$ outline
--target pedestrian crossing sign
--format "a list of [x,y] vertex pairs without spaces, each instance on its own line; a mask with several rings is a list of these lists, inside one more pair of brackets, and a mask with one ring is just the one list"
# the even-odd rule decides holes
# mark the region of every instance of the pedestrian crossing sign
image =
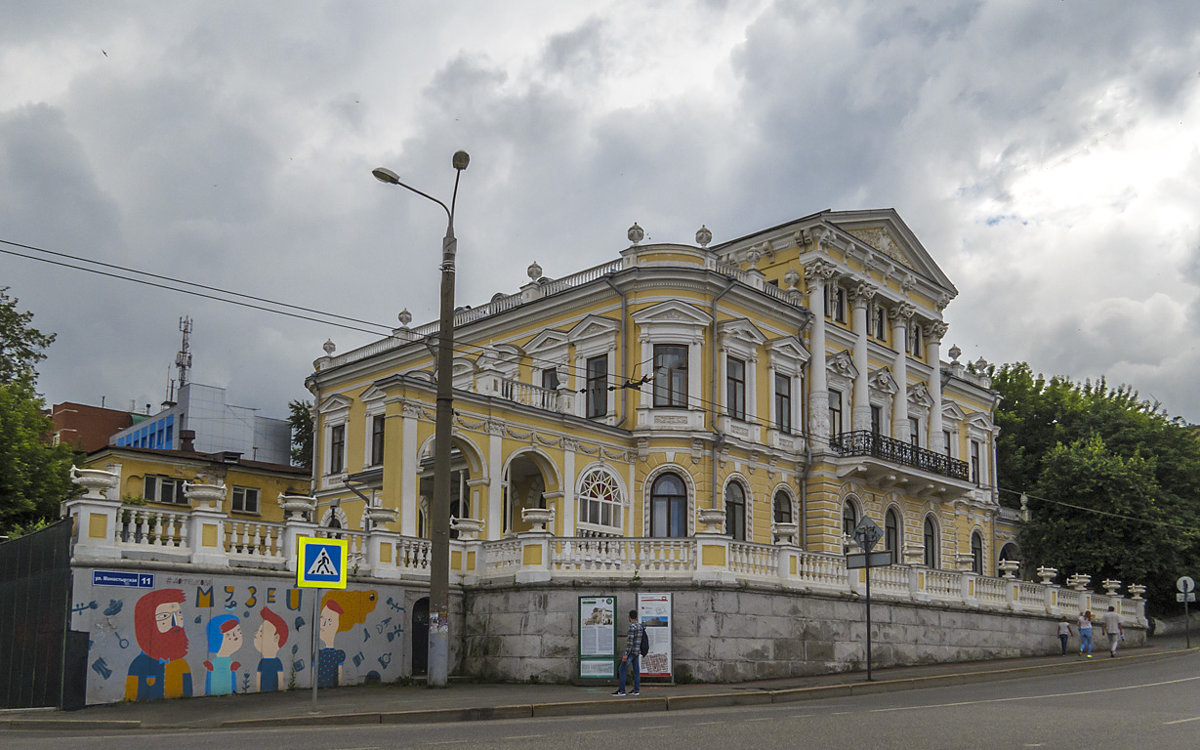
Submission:
[[343,589],[347,587],[347,563],[348,544],[347,540],[312,537],[299,537],[297,556],[297,586],[303,588],[320,588]]

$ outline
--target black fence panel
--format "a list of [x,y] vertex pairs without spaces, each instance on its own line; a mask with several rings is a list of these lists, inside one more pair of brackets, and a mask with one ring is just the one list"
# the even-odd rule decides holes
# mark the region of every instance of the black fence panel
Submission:
[[71,579],[70,556],[72,520],[66,519],[43,530],[0,544],[0,708],[58,707],[62,705],[64,662],[71,601]]

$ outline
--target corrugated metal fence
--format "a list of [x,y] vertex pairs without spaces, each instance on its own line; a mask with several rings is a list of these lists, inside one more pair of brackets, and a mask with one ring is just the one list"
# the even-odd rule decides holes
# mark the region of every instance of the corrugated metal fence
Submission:
[[75,708],[82,706],[87,647],[86,634],[69,637],[69,619],[71,603],[71,578],[70,557],[72,522],[66,519],[43,530],[0,544],[0,708],[58,707]]

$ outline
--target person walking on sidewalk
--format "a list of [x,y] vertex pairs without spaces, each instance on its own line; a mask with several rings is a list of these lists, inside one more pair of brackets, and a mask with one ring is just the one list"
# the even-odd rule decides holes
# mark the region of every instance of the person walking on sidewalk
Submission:
[[1084,656],[1086,651],[1086,658],[1092,658],[1093,635],[1092,614],[1090,610],[1086,610],[1078,619],[1078,626],[1081,640],[1080,649],[1081,656]]
[[633,676],[632,695],[636,696],[640,695],[640,649],[644,627],[638,620],[636,610],[630,610],[628,614],[629,626],[627,645],[619,666],[619,688],[611,694],[615,696],[626,696],[626,684],[627,670],[631,668]]
[[1115,657],[1118,646],[1123,637],[1123,628],[1120,622],[1120,615],[1115,611],[1115,607],[1110,605],[1107,612],[1102,617],[1102,621],[1106,635],[1109,640],[1110,657]]
[[1061,644],[1061,655],[1067,655],[1069,637],[1073,634],[1070,624],[1066,616],[1063,616],[1057,626],[1057,634]]

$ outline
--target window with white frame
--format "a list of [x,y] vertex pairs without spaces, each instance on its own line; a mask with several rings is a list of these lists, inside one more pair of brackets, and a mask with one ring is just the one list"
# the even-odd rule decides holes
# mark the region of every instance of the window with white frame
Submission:
[[726,523],[725,532],[735,540],[746,541],[747,525],[747,506],[745,490],[740,483],[733,481],[726,486],[725,499]]
[[371,417],[371,436],[370,465],[375,466],[383,465],[384,457],[386,418],[384,414],[376,414]]
[[608,355],[601,355],[586,359],[586,383],[585,387],[586,407],[585,416],[590,419],[607,416],[608,407]]
[[688,399],[688,347],[684,345],[668,344],[656,344],[654,348],[654,407],[686,408]]
[[900,529],[901,527],[898,512],[893,508],[889,508],[885,515],[884,536],[884,549],[894,553],[893,558],[894,563],[900,562]]
[[256,514],[260,513],[260,490],[256,488],[233,486],[232,493],[231,510],[235,512],[249,513]]
[[931,514],[925,518],[923,529],[924,559],[924,566],[931,568],[938,568],[939,548],[937,533],[937,526]]
[[144,492],[143,497],[148,501],[164,503],[184,504],[188,502],[183,491],[183,484],[184,480],[162,475],[146,475],[144,482]]
[[921,325],[914,322],[907,328],[909,354],[916,359],[921,359],[923,356],[923,335]]
[[981,482],[981,444],[979,440],[973,439],[970,442],[970,481],[978,486]]
[[835,282],[830,282],[825,285],[825,316],[831,318],[834,322],[846,323],[846,317],[847,301],[845,289]]
[[887,315],[885,306],[877,303],[874,307],[873,319],[871,327],[874,337],[881,342],[886,342],[887,338]]
[[983,574],[983,539],[979,532],[975,530],[971,537],[971,550],[972,572],[981,575]]
[[787,523],[791,523],[793,518],[791,497],[784,490],[780,490],[775,493],[773,504],[773,518],[776,524]]
[[830,432],[831,436],[836,437],[843,432],[843,410],[842,393],[836,390],[830,389],[828,393],[828,404],[830,428]]
[[619,534],[623,527],[623,498],[619,483],[614,475],[603,469],[594,469],[587,472],[582,478],[577,495],[579,512],[578,522],[580,526],[595,531],[607,533]]
[[792,414],[791,377],[781,373],[774,373],[774,416],[775,428],[784,433],[790,433],[792,429]]
[[727,393],[726,404],[727,414],[734,419],[744,420],[746,416],[746,365],[743,360],[732,357],[726,357],[726,377]]
[[343,472],[345,468],[345,424],[335,425],[330,428],[329,451],[329,474],[339,474]]

